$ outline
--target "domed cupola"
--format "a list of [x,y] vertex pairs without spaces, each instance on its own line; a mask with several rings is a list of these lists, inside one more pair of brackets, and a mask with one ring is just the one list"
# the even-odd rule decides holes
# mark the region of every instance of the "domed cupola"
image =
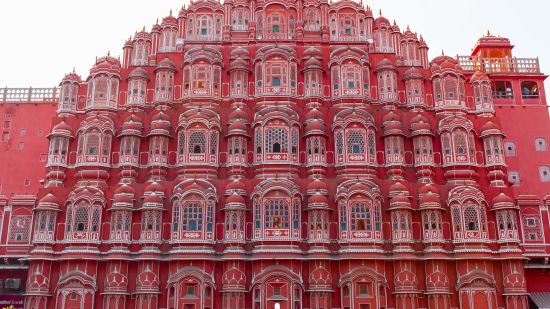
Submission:
[[90,70],[90,75],[87,80],[88,84],[88,90],[86,107],[95,109],[100,108],[116,108],[118,102],[121,67],[121,62],[117,59],[109,55],[104,57],[97,59],[95,65]]
[[119,137],[126,136],[136,136],[141,137],[142,135],[143,126],[142,121],[137,115],[133,114],[131,114],[125,121],[122,125],[121,127],[121,131],[119,135]]
[[402,123],[400,118],[399,115],[392,110],[392,111],[388,112],[382,119],[382,123],[384,131],[384,135],[386,136],[395,135],[404,135],[402,127]]
[[35,210],[50,211],[61,211],[60,204],[61,206],[61,201],[55,195],[50,192],[51,193],[48,193],[39,200],[36,207],[34,208]]
[[52,128],[51,132],[48,136],[48,137],[52,137],[56,136],[68,138],[73,138],[72,128],[62,119],[61,120],[61,121]]
[[416,136],[426,135],[433,136],[433,132],[431,126],[431,125],[426,118],[420,113],[419,113],[414,117],[412,118],[410,124],[411,136],[415,137]]
[[162,111],[161,111],[152,117],[150,130],[148,136],[159,135],[161,135],[169,137],[172,135],[170,135],[171,127],[170,118],[167,114]]
[[247,192],[247,190],[246,186],[242,181],[238,179],[234,179],[228,183],[226,187],[225,194],[227,196],[235,194],[240,194],[238,195],[246,196]]
[[321,194],[322,195],[328,195],[328,187],[326,183],[322,180],[318,178],[314,178],[308,185],[306,190],[306,194],[309,195]]

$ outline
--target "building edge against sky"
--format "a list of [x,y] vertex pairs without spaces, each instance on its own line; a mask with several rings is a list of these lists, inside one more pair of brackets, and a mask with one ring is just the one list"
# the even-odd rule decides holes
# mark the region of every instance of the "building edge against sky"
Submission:
[[369,8],[351,1],[332,2],[214,1],[202,0],[155,24],[150,31],[140,30],[124,44],[122,60],[108,55],[97,59],[85,81],[75,71],[66,75],[57,89],[1,89],[0,96],[2,186],[0,250],[4,294],[24,293],[26,308],[528,308],[528,302],[540,303],[550,288],[543,274],[548,262],[550,157],[548,151],[550,127],[542,75],[537,58],[514,58],[510,40],[488,34],[478,41],[470,56],[427,58],[428,45],[421,36],[373,14]]

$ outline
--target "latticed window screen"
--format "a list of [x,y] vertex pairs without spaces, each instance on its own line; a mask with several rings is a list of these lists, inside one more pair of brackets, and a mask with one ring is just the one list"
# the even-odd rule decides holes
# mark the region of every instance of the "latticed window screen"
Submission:
[[262,128],[260,127],[256,129],[255,140],[256,149],[256,153],[261,154],[262,152]]
[[196,202],[190,202],[183,205],[182,210],[182,231],[202,231],[203,227],[203,215],[204,217],[203,211],[203,207],[200,203]]
[[460,211],[459,207],[454,207],[452,210],[452,216],[455,232],[462,232],[462,220]]
[[160,231],[161,221],[161,212],[156,210],[148,210],[143,213],[142,222],[142,231]]
[[211,131],[210,138],[210,153],[211,155],[215,155],[217,150],[218,134],[218,132],[214,132],[216,131],[212,132]]
[[99,144],[100,140],[99,133],[91,132],[86,134],[86,154],[89,155],[98,155],[99,149]]
[[478,231],[479,229],[479,218],[478,209],[474,206],[466,206],[464,209],[464,221],[465,229],[469,231]]
[[466,132],[462,131],[456,131],[454,132],[453,133],[453,140],[454,144],[455,154],[460,155],[466,155],[468,147],[467,143]]
[[292,128],[291,133],[291,146],[292,152],[293,154],[297,154],[298,150],[298,131],[296,128]]
[[270,127],[272,128],[267,128],[265,133],[266,135],[265,140],[265,144],[266,152],[271,153],[288,153],[288,128]]
[[10,227],[10,231],[9,240],[19,242],[27,242],[29,239],[29,235],[31,228],[30,224],[31,222],[31,216],[24,216],[20,215],[12,217]]
[[111,228],[114,231],[129,231],[130,227],[131,219],[131,213],[126,211],[117,211],[113,213],[113,218]]
[[178,153],[179,155],[183,155],[185,151],[185,131],[181,130],[178,136]]
[[341,231],[346,231],[348,228],[348,226],[347,221],[348,223],[347,217],[348,219],[347,213],[346,206],[345,204],[341,204],[339,207],[340,226]]
[[89,207],[87,206],[77,206],[75,211],[74,226],[74,231],[79,232],[86,232],[88,231],[89,219]]
[[338,131],[337,133],[336,131],[336,149],[338,154],[343,154],[344,150],[343,133],[342,131]]
[[525,241],[538,241],[542,240],[542,230],[540,217],[537,215],[531,215],[529,216],[524,216],[522,219],[523,230],[524,238]]
[[200,132],[194,131],[196,132],[191,132],[189,136],[189,153],[200,154],[202,154],[206,152],[206,137],[205,132],[199,131]]
[[97,232],[99,231],[100,217],[101,211],[99,207],[94,207],[93,210],[92,219],[91,232]]
[[371,231],[372,229],[372,225],[371,210],[366,203],[358,202],[351,205],[351,230],[356,231],[360,231],[364,230]]
[[288,201],[280,199],[269,199],[265,204],[264,208],[265,228],[274,229],[285,229],[289,228],[289,222],[290,218],[289,207]]
[[365,152],[365,138],[364,133],[363,131],[353,130],[355,131],[350,131],[348,134],[348,141],[347,146],[348,154],[364,154]]
[[374,156],[376,151],[375,140],[375,133],[371,130],[369,130],[368,133],[368,145],[369,155]]

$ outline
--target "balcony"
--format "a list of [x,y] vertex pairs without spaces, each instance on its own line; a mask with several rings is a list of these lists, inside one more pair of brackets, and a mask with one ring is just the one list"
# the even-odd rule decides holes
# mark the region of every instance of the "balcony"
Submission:
[[59,93],[58,89],[54,87],[55,88],[0,88],[0,104],[3,103],[56,103],[58,99]]
[[539,58],[484,58],[473,56],[456,56],[459,63],[466,72],[474,72],[479,70],[489,74],[507,73],[530,74],[540,74]]

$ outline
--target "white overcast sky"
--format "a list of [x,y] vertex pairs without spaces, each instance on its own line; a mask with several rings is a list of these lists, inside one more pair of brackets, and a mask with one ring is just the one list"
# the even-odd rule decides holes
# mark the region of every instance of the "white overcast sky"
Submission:
[[[97,56],[104,56],[109,50],[113,56],[122,55],[122,46],[129,36],[144,26],[149,30],[157,18],[162,19],[172,8],[175,15],[186,1],[176,0],[95,0],[91,1],[75,0],[0,0],[0,87],[52,87],[58,84],[63,76],[74,68],[85,79]],[[548,34],[550,30],[549,21],[550,1],[544,0],[523,1],[513,0],[367,0],[363,2],[371,6],[376,18],[380,9],[390,21],[395,19],[403,30],[408,24],[412,30],[423,35],[430,48],[430,58],[436,57],[443,49],[447,55],[469,54],[477,39],[489,29],[492,34],[509,37],[515,46],[514,53],[515,57],[540,57],[543,72],[550,73],[550,44]]]

